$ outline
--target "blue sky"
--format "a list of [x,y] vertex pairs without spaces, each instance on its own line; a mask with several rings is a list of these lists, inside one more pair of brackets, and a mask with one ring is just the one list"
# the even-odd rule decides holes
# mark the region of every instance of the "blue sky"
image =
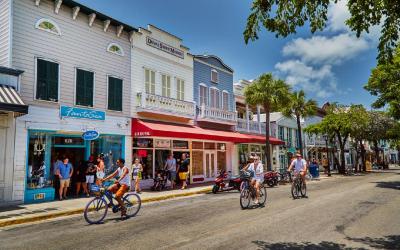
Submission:
[[307,28],[301,28],[297,34],[283,39],[265,31],[261,33],[260,39],[247,45],[244,43],[243,32],[252,2],[251,0],[138,0],[115,0],[111,1],[93,0],[79,0],[79,2],[121,21],[136,27],[144,27],[148,24],[152,24],[182,38],[184,45],[188,46],[192,54],[214,54],[220,57],[235,70],[234,80],[245,79],[255,79],[261,74],[267,72],[273,72],[275,76],[282,78],[292,85],[295,90],[304,89],[308,97],[316,99],[321,104],[327,101],[332,102],[336,101],[344,104],[359,103],[369,107],[374,98],[362,87],[368,80],[371,68],[375,67],[377,51],[376,47],[379,36],[379,28],[375,28],[371,32],[358,39],[344,24],[344,20],[349,16],[345,5],[346,1],[340,1],[338,5],[332,6],[329,11],[329,21],[326,30],[312,35]]

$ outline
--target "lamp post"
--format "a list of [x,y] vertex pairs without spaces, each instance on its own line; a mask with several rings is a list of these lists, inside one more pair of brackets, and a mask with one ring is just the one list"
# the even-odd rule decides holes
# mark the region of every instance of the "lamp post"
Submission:
[[328,148],[328,140],[329,138],[327,134],[324,134],[323,137],[325,141],[326,151],[327,155],[328,167],[328,176],[331,176],[330,169],[329,153]]

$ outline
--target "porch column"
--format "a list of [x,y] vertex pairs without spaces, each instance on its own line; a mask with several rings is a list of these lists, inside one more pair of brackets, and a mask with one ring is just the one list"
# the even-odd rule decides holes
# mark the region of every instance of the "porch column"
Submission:
[[261,108],[259,107],[261,106],[257,105],[257,118],[258,124],[259,134],[260,134],[262,133],[261,128],[260,113]]
[[247,132],[250,132],[250,127],[249,112],[249,107],[247,103],[246,106],[246,121],[247,125],[246,123],[247,128]]

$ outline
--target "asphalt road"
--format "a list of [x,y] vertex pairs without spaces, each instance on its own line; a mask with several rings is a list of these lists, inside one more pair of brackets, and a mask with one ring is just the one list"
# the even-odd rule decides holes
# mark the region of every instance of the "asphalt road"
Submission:
[[88,226],[81,215],[36,224],[4,229],[0,232],[0,249],[211,249],[400,249],[400,170],[382,173],[374,173],[363,176],[339,177],[308,184],[309,199],[293,200],[290,196],[288,185],[268,189],[268,202],[265,207],[245,210],[241,210],[239,203],[239,194],[236,192],[200,195],[195,197],[172,200],[143,206],[137,217],[122,221],[112,216],[101,225]]

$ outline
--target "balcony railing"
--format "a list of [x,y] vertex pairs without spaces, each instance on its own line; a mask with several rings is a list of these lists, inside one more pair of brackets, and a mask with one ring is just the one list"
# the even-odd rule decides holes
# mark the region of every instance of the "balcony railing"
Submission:
[[[237,127],[236,125],[237,131],[242,132],[249,133],[260,134],[260,123],[255,121],[247,121],[246,119],[242,119],[238,118],[237,121]],[[265,129],[265,126],[264,127]]]
[[231,122],[235,123],[237,118],[236,119],[237,115],[236,112],[229,111],[221,109],[213,108],[203,105],[199,107],[200,109],[200,119],[207,119],[218,120],[227,122]]
[[137,106],[139,109],[158,112],[161,112],[190,118],[194,118],[195,114],[196,106],[194,102],[190,102],[184,101],[162,96],[142,92],[137,94]]

